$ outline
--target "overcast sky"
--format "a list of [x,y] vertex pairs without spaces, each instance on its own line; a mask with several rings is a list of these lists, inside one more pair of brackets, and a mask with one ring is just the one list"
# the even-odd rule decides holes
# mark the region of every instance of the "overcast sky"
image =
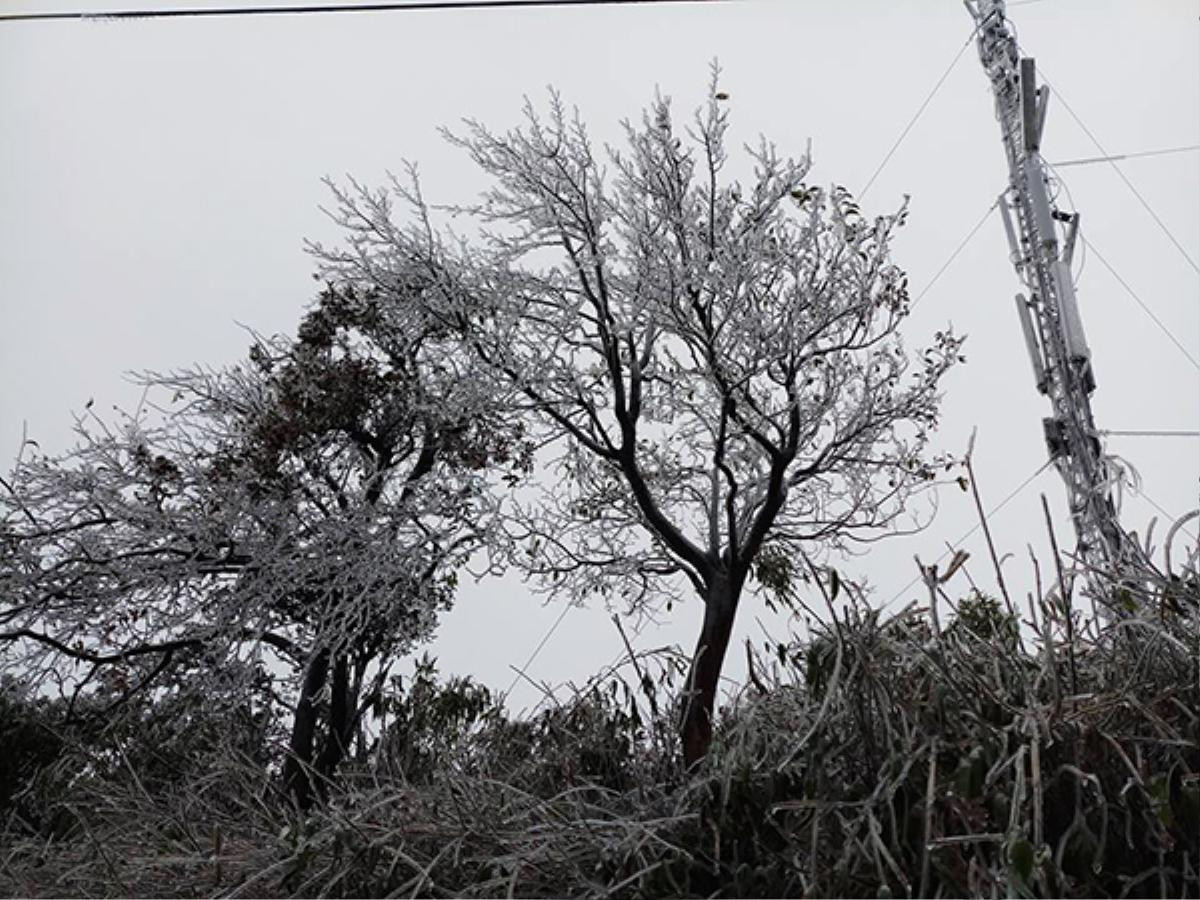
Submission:
[[[0,22],[0,447],[8,470],[24,429],[49,453],[71,444],[71,413],[95,397],[98,410],[137,403],[124,372],[236,361],[249,345],[239,323],[262,332],[292,332],[314,288],[302,239],[337,240],[336,230],[317,208],[329,201],[322,175],[380,183],[407,158],[419,163],[430,199],[467,200],[483,183],[466,158],[442,142],[436,129],[470,115],[499,128],[516,122],[524,94],[539,101],[551,84],[579,108],[597,140],[619,140],[618,121],[636,116],[658,87],[684,112],[705,101],[709,62],[721,60],[735,139],[753,141],[760,132],[795,156],[813,139],[815,181],[861,189],[972,31],[972,20],[957,0],[734,0],[725,3],[88,22]],[[1022,43],[1053,88],[1042,152],[1053,162],[1100,154],[1063,105],[1068,104],[1111,154],[1200,144],[1200,46],[1196,3],[1183,0],[1035,0],[1010,7]],[[986,505],[996,504],[1046,461],[1040,421],[1050,406],[1035,390],[1011,298],[1019,288],[995,212],[917,306],[905,330],[914,346],[948,323],[967,335],[968,364],[950,375],[939,448],[961,454],[977,426],[976,469]],[[912,214],[894,252],[919,294],[991,205],[1007,178],[990,92],[973,47],[969,47],[865,197],[864,213],[889,213],[910,193]],[[1079,298],[1099,386],[1092,402],[1100,428],[1200,428],[1200,375],[1091,253],[1080,276]],[[1063,168],[1064,208],[1081,210],[1084,235],[1194,357],[1200,357],[1200,282],[1197,273],[1108,164]],[[503,689],[561,613],[513,579],[467,585],[431,648],[444,667]],[[879,544],[840,568],[877,585],[876,602],[889,602],[916,574],[912,555],[933,560],[975,523],[969,495],[943,488],[935,525],[919,536]],[[1184,153],[1123,161],[1122,170],[1193,260],[1200,256],[1200,155]],[[1113,437],[1106,444],[1140,471],[1146,496],[1175,517],[1198,505],[1200,440]],[[1033,583],[1026,542],[1046,557],[1039,491],[1056,511],[1059,540],[1071,543],[1062,484],[1050,468],[992,519],[1009,580],[1023,594]],[[528,671],[536,680],[580,682],[621,653],[620,640],[604,609],[572,609]],[[634,638],[638,647],[694,643],[701,610],[692,602]],[[740,678],[743,638],[760,639],[758,604],[748,599],[741,611],[728,673]],[[1158,510],[1144,497],[1125,497],[1123,524],[1141,533]],[[132,2],[10,3],[3,11],[126,8]],[[986,589],[992,582],[979,535],[967,541],[971,573]],[[517,707],[538,698],[524,683],[512,695]]]

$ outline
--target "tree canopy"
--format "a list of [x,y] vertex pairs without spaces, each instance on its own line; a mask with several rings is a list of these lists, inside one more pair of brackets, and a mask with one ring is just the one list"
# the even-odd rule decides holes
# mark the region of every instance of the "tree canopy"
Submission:
[[255,341],[248,362],[217,373],[201,369],[146,377],[148,401],[110,426],[91,412],[78,420],[79,446],[58,458],[33,455],[20,462],[0,498],[3,532],[0,566],[0,627],[5,667],[27,684],[59,682],[76,696],[106,688],[113,711],[140,691],[162,688],[165,674],[202,655],[207,664],[195,676],[217,678],[252,660],[251,670],[290,671],[285,697],[295,710],[286,778],[302,803],[311,796],[310,768],[327,777],[336,768],[394,661],[433,633],[438,612],[451,602],[458,567],[485,537],[489,518],[482,504],[484,473],[493,467],[518,473],[529,466],[518,424],[507,422],[473,390],[466,396],[435,328],[392,327],[354,290],[328,287],[305,317],[294,340]]
[[[890,257],[890,243],[907,211],[868,218],[843,186],[826,189],[807,183],[811,160],[783,158],[766,140],[748,151],[752,174],[745,184],[729,176],[728,115],[714,76],[711,99],[683,129],[675,123],[668,100],[656,98],[639,123],[625,123],[625,147],[597,151],[580,117],[553,95],[544,115],[527,103],[524,124],[500,134],[473,120],[450,138],[493,180],[477,204],[452,209],[479,233],[469,238],[438,230],[418,184],[393,180],[392,191],[340,190],[338,218],[349,236],[342,248],[318,248],[324,278],[377,293],[381,305],[416,307],[455,332],[487,377],[505,385],[534,418],[538,445],[554,448],[546,477],[554,486],[538,503],[510,505],[509,533],[524,546],[523,563],[577,599],[599,589],[634,606],[689,590],[703,598],[705,614],[682,724],[685,754],[695,761],[707,746],[716,685],[739,598],[756,565],[777,588],[788,579],[778,571],[806,547],[833,546],[885,530],[902,515],[911,492],[931,476],[927,445],[937,418],[940,379],[959,357],[959,339],[943,331],[915,359],[906,353],[898,330],[909,308],[906,277]],[[395,221],[394,197],[404,205],[410,221]]]

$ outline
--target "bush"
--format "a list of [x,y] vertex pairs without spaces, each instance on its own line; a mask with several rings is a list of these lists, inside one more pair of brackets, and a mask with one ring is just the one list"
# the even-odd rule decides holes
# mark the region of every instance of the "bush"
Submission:
[[12,680],[0,680],[0,821],[7,821],[9,831],[37,830],[43,823],[43,809],[36,796],[36,785],[61,758],[66,744],[61,733],[60,715],[54,704],[46,700],[31,697]]

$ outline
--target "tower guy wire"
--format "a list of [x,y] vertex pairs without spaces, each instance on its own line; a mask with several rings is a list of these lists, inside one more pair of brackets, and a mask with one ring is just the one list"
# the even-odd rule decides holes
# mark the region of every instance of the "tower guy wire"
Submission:
[[1104,156],[1083,158],[1058,162],[1051,164],[1056,168],[1087,165],[1091,164],[1121,160],[1162,156],[1200,150],[1200,144],[1185,146]]
[[1152,310],[1108,261],[1102,253],[1081,233],[1082,242],[1096,257],[1109,272],[1161,331],[1191,363],[1195,368],[1200,369],[1200,363],[1171,332]]
[[528,677],[525,672],[532,664],[557,630],[573,606],[569,603],[565,603],[563,610],[539,642],[523,665],[516,669],[517,674],[502,695],[502,699],[510,694],[522,677]]
[[857,197],[860,202],[869,190],[923,113],[936,95],[951,73],[967,48],[975,37],[975,30],[973,30],[928,94],[919,106],[864,186],[858,193]]
[[1101,154],[1101,159],[1109,164],[1162,231],[1196,273],[1200,273],[1200,267],[1141,193],[1125,174],[1116,161],[1116,157],[1108,151],[1075,111],[1059,90],[1053,86],[1039,64],[1036,69],[1047,85],[1052,89],[1055,96]]
[[1096,433],[1106,436],[1139,437],[1186,437],[1193,438],[1200,437],[1200,430],[1192,429],[1188,430],[1170,429],[1153,430],[1149,429],[1098,429]]
[[[934,564],[940,563],[955,550],[960,549],[961,544],[982,528],[983,522],[987,522],[1017,496],[1043,472],[1050,467],[1053,461],[1048,459],[1044,462],[1030,475],[985,514],[982,522],[978,522],[956,540],[934,560]],[[922,576],[918,575],[896,593],[884,606],[889,606],[894,603],[909,590],[921,581]]]
[[932,288],[985,223],[992,212],[997,206],[999,202],[999,197],[987,209],[979,220],[970,230],[945,261],[930,280],[922,289],[913,300],[910,306],[910,312]]
[[[1167,519],[1169,522],[1179,521],[1179,516],[1169,512],[1152,497],[1145,493],[1144,489],[1139,488],[1136,492],[1137,496],[1145,500]],[[1197,541],[1197,534],[1185,528],[1181,530],[1184,535],[1193,541]]]

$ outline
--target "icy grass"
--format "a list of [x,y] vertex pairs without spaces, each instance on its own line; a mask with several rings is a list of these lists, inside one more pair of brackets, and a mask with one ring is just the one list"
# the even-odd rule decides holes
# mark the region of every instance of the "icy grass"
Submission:
[[[675,759],[667,691],[658,677],[595,686],[522,722],[476,703],[480,689],[458,682],[429,689],[371,761],[352,766],[321,807],[302,817],[281,800],[263,766],[221,755],[169,785],[147,788],[132,769],[102,781],[79,778],[46,799],[57,825],[47,833],[0,835],[0,893],[23,896],[1066,896],[1200,897],[1200,739],[1195,585],[1148,614],[1074,629],[1068,644],[1052,617],[1033,624],[1051,641],[1023,647],[1013,620],[993,601],[976,597],[935,637],[917,609],[885,618],[858,605],[821,628],[804,644],[778,647],[774,665],[757,665],[753,682],[726,714],[704,768],[685,774]],[[654,660],[642,659],[640,674],[653,674]]]

